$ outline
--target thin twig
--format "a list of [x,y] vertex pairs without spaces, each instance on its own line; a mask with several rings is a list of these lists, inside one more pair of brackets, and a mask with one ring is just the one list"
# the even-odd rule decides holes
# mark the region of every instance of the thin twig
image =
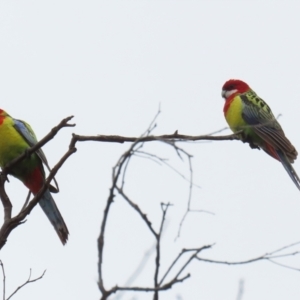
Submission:
[[[192,259],[190,259],[189,258],[188,263],[185,264],[185,267],[189,264],[194,257],[195,259],[195,253],[196,255],[199,253],[203,250],[211,248],[214,244],[210,245],[208,245],[198,248],[182,249],[182,250],[177,256],[171,264],[164,275],[160,281],[160,285],[161,285],[167,276],[179,260],[184,254],[190,252],[194,252],[191,257]],[[177,277],[182,272],[184,268],[182,268],[180,273],[177,274]]]
[[192,196],[193,182],[193,171],[192,166],[191,157],[188,153],[184,153],[187,155],[189,164],[190,174],[190,183],[188,199],[187,208],[180,222],[178,230],[177,237],[176,236],[175,240],[180,237],[181,229],[184,221],[186,217],[191,209],[190,207],[191,203]]
[[280,252],[284,250],[300,244],[300,241],[293,243],[282,247],[272,252],[266,254],[271,255],[272,255],[276,253]]
[[144,221],[148,227],[148,228],[155,237],[156,238],[157,238],[157,234],[154,229],[153,230],[152,224],[149,220],[146,214],[144,214],[137,204],[136,204],[130,200],[130,199],[124,192],[124,191],[117,186],[116,185],[116,189],[119,193],[129,204],[134,210],[136,210],[141,217]]
[[238,300],[242,300],[244,292],[244,280],[242,279],[240,279],[239,283],[239,287],[237,297],[236,299]]
[[3,262],[0,260],[1,270],[2,268],[3,283],[3,300],[5,300],[6,288],[6,277],[5,273],[4,266]]
[[[189,179],[179,171],[170,164],[168,163],[168,159],[165,159],[158,156],[154,154],[147,152],[142,151],[138,151],[135,153],[135,157],[139,157],[149,159],[154,162],[160,165],[165,165],[181,177],[186,181],[190,183],[190,179]],[[192,182],[193,187],[201,188],[201,186],[196,184],[197,183]],[[143,155],[138,155],[141,154]]]
[[[162,203],[161,202],[162,216],[161,222],[158,234],[156,236],[156,253],[155,264],[154,283],[154,287],[157,288],[160,286],[158,278],[159,274],[160,264],[161,248],[160,243],[161,245],[161,236],[162,234],[165,221],[165,219],[167,211],[171,204],[169,203],[166,204]],[[156,291],[155,290],[153,299],[156,300],[158,300],[158,291]]]
[[163,291],[171,289],[174,284],[180,283],[184,281],[190,277],[190,274],[188,274],[183,277],[179,279],[174,278],[174,279],[164,285],[161,286],[157,288],[141,287],[124,287],[116,286],[111,289],[108,291],[103,295],[102,294],[101,300],[106,300],[110,295],[119,291],[127,291],[146,292],[156,292]]
[[291,270],[300,271],[300,268],[297,268],[289,266],[286,265],[275,261],[271,259],[269,259],[270,262],[277,265]]
[[46,271],[45,269],[42,274],[38,277],[34,279],[31,279],[31,270],[30,268],[30,273],[28,278],[26,282],[21,285],[17,288],[16,289],[7,299],[8,300],[12,298],[12,296],[13,296],[22,288],[26,285],[30,283],[36,282],[37,281],[43,278],[44,275]]
[[[275,260],[273,259],[292,256],[300,254],[300,251],[296,251],[288,253],[278,255],[274,255],[274,253],[278,253],[278,252],[292,247],[300,243],[298,242],[282,247],[276,250],[269,253],[266,253],[262,255],[255,258],[250,259],[242,261],[231,262],[227,261],[223,261],[208,259],[202,258],[198,256],[195,258],[200,261],[218,264],[233,265],[238,265],[247,264],[258,261],[265,260],[270,261],[273,263],[277,263],[273,261]],[[289,268],[288,266],[282,265],[283,266]]]

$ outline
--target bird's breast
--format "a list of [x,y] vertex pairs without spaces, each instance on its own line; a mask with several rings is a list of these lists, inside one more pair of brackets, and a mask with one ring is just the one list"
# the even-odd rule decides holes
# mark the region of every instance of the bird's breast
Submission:
[[235,96],[235,97],[227,99],[225,103],[224,110],[225,118],[229,126],[233,132],[235,132],[244,128],[246,124],[243,118],[242,117],[242,112],[243,106],[242,101],[239,96]]
[[24,152],[28,147],[27,143],[26,142],[15,129],[13,126],[13,122],[10,118],[5,118],[0,126],[0,166],[2,167],[15,158]]

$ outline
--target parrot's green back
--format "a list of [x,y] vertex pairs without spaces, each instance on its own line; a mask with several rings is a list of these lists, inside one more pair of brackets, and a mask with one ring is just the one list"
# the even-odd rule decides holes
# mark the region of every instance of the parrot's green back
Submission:
[[286,137],[280,125],[273,114],[270,108],[264,100],[257,96],[257,94],[251,89],[245,93],[234,96],[225,116],[226,120],[233,131],[243,130],[246,139],[251,140],[252,143],[260,147],[276,159],[278,158],[270,154],[267,145],[271,145],[277,149],[281,149],[287,156],[291,163],[297,158],[297,152],[294,147]]
[[[259,136],[255,130],[267,123],[276,127],[280,130],[281,128],[279,124],[275,118],[270,108],[261,98],[257,96],[255,92],[250,90],[242,94],[239,94],[233,97],[231,102],[226,113],[225,112],[225,117],[231,129],[235,132],[242,130],[246,138],[251,139],[252,142],[257,145],[263,147],[264,141],[261,136]],[[262,123],[253,124],[249,123],[249,118],[245,117],[246,114],[254,116]]]

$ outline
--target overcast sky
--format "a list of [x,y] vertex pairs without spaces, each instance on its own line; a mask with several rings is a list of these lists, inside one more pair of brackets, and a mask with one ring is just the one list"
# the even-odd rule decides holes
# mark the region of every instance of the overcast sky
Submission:
[[[288,137],[300,152],[299,117],[300,52],[299,19],[300,3],[296,1],[70,1],[0,1],[0,107],[16,118],[29,122],[40,139],[65,116],[74,115],[75,128],[63,129],[56,138],[43,148],[52,167],[66,151],[73,132],[84,135],[111,134],[138,136],[145,130],[161,105],[156,134],[179,133],[194,135],[206,134],[226,127],[220,88],[227,79],[236,78],[246,81],[271,107],[275,115],[282,114],[280,121]],[[183,225],[180,239],[174,240],[187,203],[189,184],[170,169],[137,157],[129,167],[125,190],[148,216],[155,228],[159,227],[161,215],[160,202],[170,202],[175,205],[169,210],[162,245],[162,273],[182,248],[195,247],[215,243],[214,248],[201,255],[209,259],[232,261],[247,260],[300,240],[300,194],[281,165],[261,151],[254,150],[237,141],[180,144],[184,149],[193,155],[194,182],[202,187],[193,190],[192,207],[209,211],[215,214],[196,213],[190,214]],[[33,277],[39,276],[47,268],[45,278],[24,288],[12,299],[99,299],[97,265],[97,239],[111,181],[112,167],[129,145],[90,142],[78,144],[78,152],[70,158],[57,175],[61,192],[54,196],[71,234],[68,243],[64,248],[39,206],[35,208],[26,223],[13,231],[0,255],[6,269],[8,295],[27,278],[31,267]],[[236,299],[240,280],[244,280],[243,300],[258,299],[300,299],[299,272],[277,266],[269,262],[261,262],[240,266],[224,266],[194,262],[185,272],[191,274],[191,278],[162,294],[160,299],[201,299],[205,300]],[[117,284],[123,286],[154,242],[148,229],[120,197],[116,197],[109,219],[104,260],[104,282],[107,288]],[[170,159],[169,163],[185,175],[189,174],[188,162],[179,160],[174,150],[158,143],[146,145],[145,150]],[[26,187],[11,177],[6,186],[16,212],[22,205],[27,193]],[[153,266],[155,257],[151,256],[148,264],[134,284],[149,287],[153,282]],[[300,269],[300,256],[277,261]],[[151,294],[128,294],[121,299],[153,299]],[[300,174],[300,163],[296,160],[295,168]],[[230,134],[229,129],[220,134]]]

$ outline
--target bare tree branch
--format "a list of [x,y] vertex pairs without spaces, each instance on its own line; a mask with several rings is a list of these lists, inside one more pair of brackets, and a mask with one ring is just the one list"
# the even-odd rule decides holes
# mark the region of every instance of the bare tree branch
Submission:
[[[193,260],[230,265],[237,265],[250,263],[262,260],[266,260],[279,265],[299,271],[300,269],[293,268],[274,261],[287,256],[298,255],[300,251],[284,253],[278,253],[300,243],[294,243],[258,257],[243,261],[235,262],[221,261],[203,258],[199,256],[202,250],[210,249],[213,245],[208,245],[191,249],[183,249],[177,256],[160,279],[160,270],[162,257],[161,252],[161,239],[165,224],[166,216],[170,203],[161,203],[162,215],[158,231],[155,230],[150,220],[142,210],[124,191],[126,174],[133,156],[139,156],[167,166],[189,182],[189,188],[187,208],[180,222],[177,237],[179,237],[182,225],[189,212],[207,212],[202,210],[191,209],[193,183],[193,174],[192,155],[178,146],[178,142],[241,140],[249,143],[251,147],[255,146],[242,136],[242,131],[230,135],[218,136],[212,135],[222,131],[226,128],[207,135],[201,135],[195,136],[179,134],[177,130],[172,134],[158,135],[151,135],[156,126],[156,122],[160,109],[147,129],[140,137],[128,137],[113,135],[84,136],[73,134],[70,142],[69,149],[51,170],[48,165],[49,174],[42,189],[30,201],[30,192],[21,210],[16,216],[12,218],[12,205],[4,187],[7,180],[7,175],[14,166],[54,138],[58,131],[65,127],[72,127],[76,125],[67,123],[72,119],[72,116],[63,120],[47,135],[35,145],[4,167],[0,175],[0,196],[4,209],[4,222],[0,230],[0,249],[5,245],[7,238],[12,230],[24,222],[26,217],[38,202],[44,193],[50,186],[50,182],[55,179],[55,175],[69,157],[77,151],[76,146],[77,142],[95,141],[99,142],[122,143],[128,142],[132,143],[127,151],[121,156],[112,170],[112,183],[104,211],[98,239],[98,254],[99,258],[98,267],[99,280],[98,285],[102,295],[101,299],[106,299],[111,295],[121,291],[153,292],[153,299],[158,300],[160,291],[164,291],[172,288],[174,284],[180,283],[189,278],[191,274],[182,275]],[[110,210],[115,198],[115,192],[128,203],[141,218],[155,239],[155,265],[153,286],[145,287],[134,286],[130,287],[117,285],[109,289],[104,286],[103,263],[103,256],[105,241],[105,234]],[[174,168],[165,159],[142,150],[146,142],[154,141],[163,142],[174,149],[178,157],[184,161],[187,157],[189,169],[189,178]],[[3,264],[0,260],[3,277],[3,300],[9,299],[26,285],[43,278],[45,270],[39,278],[31,279],[31,269],[28,280],[18,287],[9,297],[5,299],[5,273]],[[184,254],[187,254],[187,258],[176,273],[173,266],[178,265]],[[173,271],[174,274],[170,280],[165,283],[166,279]]]
[[285,250],[294,246],[300,243],[300,242],[297,242],[280,248],[274,251],[267,253],[264,254],[255,258],[247,259],[249,260],[231,262],[229,261],[224,261],[208,259],[197,256],[196,255],[196,260],[211,263],[219,264],[232,265],[238,265],[247,264],[263,260],[266,260],[284,267],[299,271],[300,271],[300,269],[293,268],[279,263],[274,261],[274,259],[282,258],[284,257],[288,257],[300,254],[300,250],[298,251],[291,252],[278,255],[274,254],[284,250]]
[[5,300],[6,288],[6,277],[5,273],[4,266],[3,262],[0,260],[1,270],[2,268],[3,283],[3,300]]
[[244,279],[240,279],[239,284],[238,294],[236,299],[238,300],[242,300],[244,292]]
[[31,268],[30,271],[28,279],[23,283],[23,284],[16,288],[14,292],[7,298],[6,297],[6,277],[5,273],[4,266],[3,262],[0,259],[0,265],[2,270],[3,282],[3,300],[8,300],[12,298],[16,293],[26,285],[30,283],[32,283],[41,279],[42,279],[46,271],[45,269],[42,274],[38,277],[34,279],[31,279]]
[[[165,221],[166,214],[168,209],[170,205],[170,203],[164,204],[165,203],[161,203],[162,213],[162,217],[160,226],[158,234],[156,236],[156,252],[155,267],[154,282],[154,286],[155,288],[159,288],[160,286],[158,278],[160,265],[161,249],[161,238]],[[158,300],[158,291],[157,289],[154,293],[154,297],[153,298],[154,300]],[[177,277],[174,277],[174,279],[177,279]]]
[[[143,139],[149,135],[156,126],[155,121],[158,115],[157,114],[149,127],[141,137],[135,140],[129,149],[121,157],[114,168],[113,167],[112,185],[106,207],[104,211],[104,217],[101,226],[100,235],[98,240],[99,260],[98,269],[99,267],[99,288],[102,294],[102,299],[107,299],[108,296],[118,291],[130,290],[133,291],[154,291],[154,299],[158,299],[158,291],[166,289],[176,283],[184,280],[190,276],[188,275],[181,279],[175,278],[168,283],[162,286],[159,283],[158,277],[160,264],[160,241],[167,210],[170,204],[162,205],[162,209],[163,213],[160,228],[157,234],[155,230],[154,230],[151,223],[145,214],[141,210],[138,205],[133,202],[124,192],[125,177],[129,162],[132,156],[139,152],[143,145],[144,144]],[[114,190],[118,192],[123,198],[140,216],[154,236],[156,240],[156,264],[154,278],[154,287],[149,288],[131,287],[126,288],[117,286],[109,290],[104,289],[102,267],[103,258],[104,236],[105,228],[110,207],[114,194]],[[121,188],[117,185],[119,177],[122,173]]]
[[170,289],[175,284],[180,283],[189,278],[191,274],[187,274],[187,275],[179,279],[174,278],[174,279],[164,285],[161,286],[157,288],[139,287],[122,287],[116,286],[109,291],[109,294],[106,295],[106,298],[101,298],[103,299],[107,299],[107,295],[108,296],[119,291],[128,291],[147,292],[153,292],[164,291]]
[[146,214],[144,214],[141,210],[138,205],[131,201],[129,197],[123,192],[123,190],[116,186],[116,189],[123,198],[129,203],[132,208],[138,212],[138,214],[139,214],[155,237],[156,238],[157,238],[157,234],[154,229],[153,230],[152,224],[149,220]]
[[8,300],[12,298],[18,291],[28,284],[31,283],[35,282],[43,278],[44,275],[46,271],[45,269],[42,274],[38,277],[34,279],[31,279],[31,270],[30,268],[30,273],[28,278],[23,284],[16,288],[16,290],[5,300]]
[[[191,249],[183,249],[177,256],[171,264],[160,280],[159,278],[161,259],[161,236],[167,211],[170,204],[162,204],[162,218],[158,232],[154,229],[152,224],[148,217],[134,201],[128,197],[124,190],[125,186],[125,180],[128,167],[133,156],[138,156],[152,160],[160,164],[167,165],[182,177],[189,181],[189,192],[187,205],[187,209],[180,223],[178,234],[179,237],[181,227],[186,217],[189,212],[207,212],[202,210],[192,209],[191,205],[193,181],[192,155],[191,155],[175,143],[179,142],[209,140],[233,140],[241,138],[240,132],[232,135],[224,136],[213,136],[209,135],[201,136],[196,136],[180,135],[177,131],[173,134],[156,136],[150,135],[152,131],[156,126],[156,122],[157,114],[147,130],[142,136],[137,138],[117,136],[106,136],[102,135],[96,136],[81,136],[73,134],[70,147],[75,146],[76,142],[83,141],[116,142],[116,143],[133,142],[128,150],[122,155],[113,169],[112,176],[112,184],[103,217],[98,241],[99,261],[98,265],[99,271],[99,288],[102,294],[101,300],[107,299],[110,295],[120,291],[154,292],[153,299],[158,300],[159,292],[170,288],[176,283],[181,282],[189,277],[190,273],[181,278],[179,278],[188,265],[195,259],[202,261],[214,263],[233,265],[249,263],[264,259],[268,260],[298,254],[298,252],[283,254],[276,254],[276,253],[289,247],[284,247],[273,252],[259,257],[239,262],[235,262],[219,261],[202,258],[198,255],[202,250],[209,249],[214,245],[209,245]],[[154,280],[154,287],[123,287],[117,285],[109,289],[105,288],[103,280],[103,273],[102,268],[105,230],[108,218],[109,210],[115,196],[116,191],[139,215],[156,240],[156,249]],[[142,150],[144,142],[159,141],[165,143],[173,148],[180,159],[188,158],[188,162],[190,175],[188,179],[166,162],[167,160],[158,156],[159,155],[149,153]],[[190,253],[185,262],[179,267],[179,271],[173,275],[171,280],[166,283],[164,281],[178,263],[180,258],[186,253]]]
[[297,268],[283,264],[278,262],[271,259],[269,259],[270,262],[276,265],[292,270],[296,271],[300,271],[300,268]]
[[[154,129],[156,125],[155,123],[156,119],[159,114],[159,111],[151,123],[149,127],[141,137],[135,140],[128,150],[121,156],[117,163],[113,168],[112,177],[112,185],[108,199],[105,207],[103,219],[101,224],[100,233],[98,240],[98,253],[99,257],[98,268],[99,279],[98,284],[100,290],[102,294],[102,299],[106,299],[110,295],[112,290],[108,291],[105,289],[103,281],[103,274],[102,270],[103,258],[104,240],[105,232],[109,211],[114,198],[114,190],[122,190],[119,188],[117,189],[117,183],[122,172],[125,165],[125,173],[127,168],[127,162],[132,156],[135,151],[139,149],[143,146],[143,143],[140,144],[140,139],[142,139],[144,134],[148,134]],[[70,144],[70,149],[74,146],[76,142],[73,142],[74,136]],[[138,207],[139,206],[135,206],[135,210],[140,213],[141,213]],[[122,188],[124,185],[124,177],[123,175]],[[143,220],[148,220],[145,216]],[[150,222],[146,223],[149,227]],[[128,202],[129,203],[132,205],[132,203]]]
[[190,252],[194,252],[193,253],[189,258],[182,268],[180,270],[175,277],[178,277],[187,266],[196,256],[199,253],[203,250],[209,249],[214,245],[208,245],[198,248],[186,249],[182,249],[182,250],[174,260],[169,267],[164,275],[160,281],[160,284],[162,284],[165,279],[172,269],[183,255],[186,253]]
[[176,133],[157,136],[150,135],[139,138],[135,137],[127,137],[115,135],[105,135],[89,136],[85,136],[73,134],[72,145],[78,142],[94,141],[101,142],[120,143],[131,142],[135,142],[138,138],[140,142],[164,141],[170,140],[169,141],[179,142],[194,141],[200,141],[204,140],[209,141],[223,141],[240,140],[239,134],[240,132],[233,134],[221,136],[202,135],[196,136],[186,135],[182,134],[178,134],[176,130]]

